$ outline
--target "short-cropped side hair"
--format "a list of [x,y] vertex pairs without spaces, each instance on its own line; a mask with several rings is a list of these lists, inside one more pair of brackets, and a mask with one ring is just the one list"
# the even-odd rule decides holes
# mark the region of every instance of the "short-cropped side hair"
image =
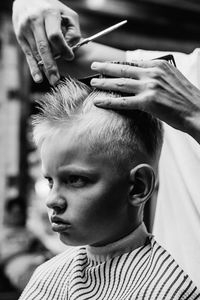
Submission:
[[[114,93],[110,91],[102,91],[91,88],[80,82],[71,78],[67,78],[51,91],[51,93],[45,94],[42,98],[38,100],[39,108],[40,112],[33,117],[33,135],[36,143],[39,147],[45,139],[59,129],[68,128],[72,124],[78,127],[77,136],[78,140],[83,137],[86,138],[87,143],[93,151],[105,152],[121,167],[127,162],[134,161],[136,152],[141,154],[141,161],[151,163],[157,165],[161,149],[163,137],[163,131],[161,122],[149,114],[145,112],[137,110],[126,112],[109,110],[98,108],[93,104],[93,100],[97,97],[118,97],[123,95],[118,93]],[[148,161],[142,161],[146,157]]]

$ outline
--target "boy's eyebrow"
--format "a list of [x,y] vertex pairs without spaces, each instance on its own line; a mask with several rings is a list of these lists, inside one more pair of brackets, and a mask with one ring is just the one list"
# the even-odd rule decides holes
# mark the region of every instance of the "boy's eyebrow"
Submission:
[[[81,173],[82,175],[86,174],[84,175],[90,175],[94,176],[97,172],[96,173],[96,169],[94,169],[88,168],[88,169],[81,167],[79,167],[71,165],[65,165],[67,166],[62,166],[58,168],[58,173],[59,175],[63,175],[67,173],[68,174],[74,174],[74,172]],[[43,173],[42,171],[42,175],[45,179],[49,179],[51,176],[51,175],[47,173],[44,171]]]
[[63,173],[70,173],[68,174],[75,172],[79,172],[83,174],[89,175],[90,174],[92,175],[96,173],[96,169],[88,168],[81,167],[73,165],[65,165],[67,166],[62,166],[58,168],[58,173],[62,174]]

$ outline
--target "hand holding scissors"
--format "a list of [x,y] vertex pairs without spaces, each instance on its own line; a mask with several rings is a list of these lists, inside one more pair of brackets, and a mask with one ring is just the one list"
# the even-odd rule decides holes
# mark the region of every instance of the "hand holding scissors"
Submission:
[[17,0],[19,1],[14,1],[12,18],[13,22],[13,25],[17,39],[25,55],[32,76],[35,82],[40,83],[43,79],[43,70],[51,85],[55,85],[60,78],[60,73],[54,56],[58,54],[63,57],[66,61],[70,61],[74,59],[74,52],[77,51],[70,46],[75,45],[80,42],[81,34],[78,14],[73,10],[59,1],[55,0],[48,1],[46,0]]
[[[88,43],[97,39],[102,36],[107,34],[115,30],[123,25],[127,23],[127,20],[123,20],[125,21],[122,21],[101,31],[89,37],[82,40],[72,47],[72,50],[75,51],[79,49],[82,46]],[[54,59],[58,59],[62,57],[59,54],[54,56]],[[41,66],[43,65],[43,61],[41,59],[38,63],[39,66]]]

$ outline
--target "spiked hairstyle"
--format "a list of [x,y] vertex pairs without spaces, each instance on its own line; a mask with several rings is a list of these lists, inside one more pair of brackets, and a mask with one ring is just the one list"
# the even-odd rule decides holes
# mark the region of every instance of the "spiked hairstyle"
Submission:
[[47,137],[60,130],[66,129],[66,133],[70,126],[76,126],[77,130],[77,138],[79,142],[85,137],[86,144],[90,145],[91,151],[104,152],[111,157],[110,158],[116,162],[116,166],[125,167],[126,162],[133,162],[136,152],[141,154],[141,162],[151,163],[151,165],[157,166],[161,149],[163,132],[161,122],[153,117],[149,114],[141,111],[135,110],[128,113],[127,112],[108,110],[98,108],[93,104],[93,100],[97,97],[118,97],[123,95],[108,91],[108,92],[93,89],[76,80],[67,78],[62,82],[50,93],[46,94],[38,101],[40,113],[34,116],[33,121],[33,125],[34,129],[33,134],[36,143],[39,147]]

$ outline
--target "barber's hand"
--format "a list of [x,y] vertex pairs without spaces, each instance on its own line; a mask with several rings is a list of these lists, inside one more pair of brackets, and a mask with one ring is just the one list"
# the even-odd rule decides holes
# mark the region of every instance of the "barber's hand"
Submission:
[[92,69],[99,73],[101,73],[114,78],[104,78],[92,79],[91,84],[93,86],[105,90],[111,90],[128,94],[122,97],[115,98],[95,99],[95,105],[104,108],[120,110],[129,110],[136,109],[145,111],[150,113],[161,120],[164,121],[175,128],[188,133],[194,137],[200,143],[200,91],[185,78],[179,70],[167,62],[162,60],[153,60],[149,61],[135,61],[132,66],[121,64],[93,62]]
[[43,81],[42,73],[38,65],[38,61],[42,60],[44,65],[43,69],[50,83],[53,85],[58,81],[60,77],[55,59],[52,57],[55,55],[60,55],[67,60],[72,60],[74,57],[71,47],[79,41],[81,36],[80,31],[78,16],[73,10],[56,0],[15,0],[13,7],[13,23],[16,36],[19,43],[26,57],[33,79],[37,82]]

